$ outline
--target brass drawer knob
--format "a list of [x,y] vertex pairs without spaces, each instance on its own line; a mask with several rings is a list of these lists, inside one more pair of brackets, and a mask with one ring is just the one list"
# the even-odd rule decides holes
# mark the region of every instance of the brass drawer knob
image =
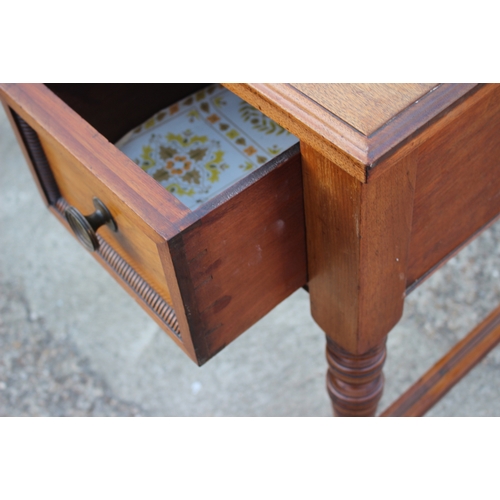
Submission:
[[79,240],[86,249],[92,252],[97,250],[99,246],[99,241],[96,232],[98,228],[105,224],[113,231],[117,231],[117,225],[108,209],[98,198],[94,197],[93,201],[96,211],[90,215],[84,216],[75,208],[71,206],[65,210],[65,217],[73,231]]

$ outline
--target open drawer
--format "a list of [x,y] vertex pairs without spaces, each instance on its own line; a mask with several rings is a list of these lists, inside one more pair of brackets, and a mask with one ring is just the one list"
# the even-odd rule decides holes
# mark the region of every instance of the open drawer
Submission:
[[201,84],[56,84],[0,84],[0,94],[45,202],[57,217],[70,229],[64,214],[70,206],[85,216],[95,212],[94,198],[98,198],[105,206],[116,224],[116,232],[106,225],[98,227],[93,255],[141,305],[190,357],[200,366],[307,281],[302,183],[299,147],[295,145],[191,210],[114,145],[122,136],[160,110],[206,88]]

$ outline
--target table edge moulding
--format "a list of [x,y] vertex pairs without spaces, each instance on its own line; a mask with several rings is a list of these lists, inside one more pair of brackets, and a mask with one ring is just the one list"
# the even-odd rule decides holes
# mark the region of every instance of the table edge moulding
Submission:
[[[353,125],[364,121],[370,109],[363,107],[363,102],[370,99],[377,101],[388,98],[396,89],[394,85],[405,90],[405,84],[365,84],[364,92],[352,103],[354,92],[343,92],[350,84],[227,84],[222,84],[257,108],[305,142],[314,147],[326,157],[362,182],[366,182],[367,178],[375,172],[374,167],[383,159],[393,153],[411,139],[416,132],[420,132],[442,113],[447,112],[463,98],[482,86],[478,84],[435,84],[423,86],[429,90],[422,95],[413,92],[402,101],[410,103],[396,113],[381,113],[378,128],[368,135],[361,132]],[[326,87],[331,91],[327,96],[332,100],[328,108],[314,99],[318,97],[320,87]],[[344,113],[341,118],[332,111],[337,108]],[[386,87],[391,87],[388,97]],[[420,97],[412,102],[412,97]]]

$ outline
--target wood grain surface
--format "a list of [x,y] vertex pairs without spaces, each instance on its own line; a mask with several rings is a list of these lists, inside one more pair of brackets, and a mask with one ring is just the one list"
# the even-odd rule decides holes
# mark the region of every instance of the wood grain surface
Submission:
[[[250,176],[196,211],[190,211],[108,142],[117,139],[125,125],[99,111],[107,98],[121,109],[118,114],[128,120],[123,98],[110,87],[90,107],[72,90],[67,98],[77,113],[42,85],[1,85],[1,97],[37,131],[61,194],[86,215],[93,211],[92,196],[98,196],[108,207],[118,223],[118,234],[101,228],[102,235],[179,313],[179,324],[186,342],[181,347],[199,364],[204,363],[296,289],[308,281],[312,315],[328,337],[329,390],[338,414],[373,414],[383,386],[384,338],[401,317],[405,293],[500,213],[499,141],[500,127],[500,85],[450,84],[353,84],[226,84],[231,90],[299,137],[301,156],[296,149]],[[435,367],[404,398],[404,408],[423,408],[450,388],[455,378],[463,376],[491,346],[498,336],[498,310],[488,325],[483,324]],[[161,93],[151,93],[150,104],[155,107]],[[58,90],[61,96],[72,89],[62,86]],[[86,99],[94,91],[86,88]]]
[[[190,337],[186,335],[182,336],[179,329],[179,319],[183,317],[183,310],[174,311],[169,303],[163,301],[160,295],[130,266],[101,238],[99,249],[91,254],[122,287],[169,336],[186,355],[196,362],[193,346]],[[49,207],[50,211],[54,214],[61,224],[71,231],[68,223],[64,215],[64,210],[68,203],[61,197],[57,204]],[[190,331],[184,328],[185,332]]]
[[[290,84],[223,84],[228,88],[298,137],[300,141],[312,147],[327,159],[360,181],[367,182],[368,177],[376,175],[381,169],[378,163],[392,156],[396,156],[392,163],[400,162],[401,157],[407,155],[413,146],[415,138],[438,117],[447,113],[462,99],[477,88],[478,84],[440,84],[434,89],[424,94],[420,99],[402,110],[368,137],[323,106],[310,98]],[[345,102],[336,106],[355,109],[345,93]],[[403,155],[397,156],[397,152],[406,147]],[[389,111],[386,116],[392,116]]]
[[176,238],[169,241],[170,251],[189,326],[197,352],[197,357],[200,364],[209,359],[292,293],[307,283],[307,269],[301,164],[298,145],[241,181],[232,188],[239,191],[213,200],[213,206],[206,207],[191,216],[200,218]]
[[304,178],[304,188],[308,253],[309,287],[312,315],[327,336],[344,349],[354,355],[362,354],[379,345],[402,314],[406,280],[406,269],[412,214],[416,167],[414,162],[403,160],[375,181],[363,184],[304,144],[301,144]]
[[88,167],[77,161],[70,151],[64,149],[49,136],[38,135],[62,197],[72,206],[79,210],[84,215],[88,215],[94,212],[93,197],[98,197],[106,206],[111,213],[119,228],[115,233],[106,226],[99,227],[99,233],[142,277],[148,281],[151,285],[168,303],[172,304],[169,288],[164,276],[161,262],[156,247],[156,241],[150,238],[141,228],[141,217],[127,206],[126,201],[119,197],[110,186],[101,182]]
[[[288,296],[307,282],[302,176],[299,146],[297,145],[250,174],[194,211],[187,209],[180,202],[118,150],[78,114],[42,85],[3,85],[0,89],[3,97],[35,131],[61,198],[85,215],[94,213],[93,196],[98,197],[107,207],[118,225],[118,232],[113,232],[105,226],[99,229],[99,235],[147,284],[175,309],[183,341],[174,335],[174,339],[196,363],[204,363]],[[99,123],[113,135],[102,114],[98,112],[94,123]],[[92,114],[93,105],[87,108],[77,101],[81,114]],[[129,291],[131,285],[122,280],[121,284]],[[159,302],[153,298],[152,311]],[[61,209],[53,212],[60,218]]]
[[378,403],[382,395],[384,383],[384,377],[382,371],[386,356],[385,340],[368,352],[361,355],[354,355],[344,350],[327,337],[326,357],[328,362],[327,383],[327,390],[331,400],[335,416],[348,417],[366,417],[375,415]]
[[85,166],[101,182],[116,194],[120,199],[125,200],[130,211],[139,215],[139,225],[142,231],[157,242],[179,233],[178,221],[191,212],[176,198],[136,165],[73,110],[42,84],[0,84],[0,94],[3,100],[31,126],[42,139],[48,140],[70,153],[78,163]]
[[442,120],[436,122],[424,132],[419,145],[407,156],[418,164],[415,197],[415,201],[408,268],[407,285],[411,287],[450,257],[459,248],[500,213],[500,86],[484,86]]
[[361,83],[357,84],[327,83],[320,84],[310,83],[293,83],[292,86],[314,101],[319,104],[366,136],[370,135],[392,119],[400,112],[415,102],[428,92],[437,86],[437,84],[419,84]]

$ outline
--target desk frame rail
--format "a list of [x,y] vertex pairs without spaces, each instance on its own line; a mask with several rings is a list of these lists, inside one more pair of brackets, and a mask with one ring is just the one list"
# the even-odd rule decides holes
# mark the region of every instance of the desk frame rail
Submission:
[[433,406],[450,390],[500,342],[500,305],[481,323],[459,342],[396,401],[379,416],[384,417],[415,416],[422,416]]

